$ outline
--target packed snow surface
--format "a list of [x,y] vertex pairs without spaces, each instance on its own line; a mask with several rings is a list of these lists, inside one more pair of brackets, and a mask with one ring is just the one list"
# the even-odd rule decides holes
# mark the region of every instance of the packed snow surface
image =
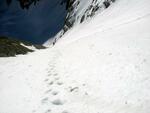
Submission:
[[9,58],[0,58],[0,113],[150,113],[150,38],[150,0],[118,0],[101,14],[96,15],[93,19],[76,26],[63,36],[54,46],[44,50],[34,52],[24,56],[20,56]]

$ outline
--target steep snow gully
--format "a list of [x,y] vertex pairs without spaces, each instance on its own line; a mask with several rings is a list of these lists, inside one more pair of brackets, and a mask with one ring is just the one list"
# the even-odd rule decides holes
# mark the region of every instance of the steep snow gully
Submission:
[[0,58],[0,113],[150,113],[150,68],[150,6],[149,8],[150,0],[116,0],[117,1],[107,9],[100,13],[97,13],[92,19],[88,19],[81,24],[77,24],[60,38],[54,46],[47,49],[34,52],[24,56],[20,55],[16,57],[4,58]]

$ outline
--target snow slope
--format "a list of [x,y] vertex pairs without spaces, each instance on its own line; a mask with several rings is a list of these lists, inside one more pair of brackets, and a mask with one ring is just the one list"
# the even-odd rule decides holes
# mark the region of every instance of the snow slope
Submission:
[[[56,43],[59,38],[61,38],[68,30],[77,25],[84,22],[85,21],[92,18],[94,16],[98,13],[100,13],[106,9],[110,6],[111,4],[115,2],[115,0],[70,0],[70,4],[69,6],[67,5],[68,9],[67,7],[67,12],[66,19],[65,19],[63,28],[55,35],[53,39],[50,39],[45,42],[44,45],[47,46],[51,45],[52,43]],[[105,2],[109,3],[109,6],[107,6],[107,8],[106,7],[104,4],[107,3]]]
[[57,42],[55,46],[48,49],[34,52],[25,56],[20,56],[12,58],[0,58],[0,113],[75,113],[150,113],[150,68],[150,13],[149,0],[117,0],[114,4],[100,14],[96,15],[92,20],[89,20],[80,25],[76,26],[67,33]]

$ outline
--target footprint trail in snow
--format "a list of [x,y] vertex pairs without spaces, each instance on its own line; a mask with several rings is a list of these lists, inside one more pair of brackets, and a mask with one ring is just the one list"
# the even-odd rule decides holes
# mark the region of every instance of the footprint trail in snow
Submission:
[[55,53],[49,62],[49,66],[47,70],[47,75],[44,81],[47,87],[46,91],[44,92],[44,96],[42,100],[41,99],[41,103],[43,106],[47,106],[45,112],[46,113],[55,113],[53,112],[58,113],[56,112],[65,113],[69,113],[68,111],[64,110],[63,106],[64,106],[67,101],[63,98],[64,92],[60,89],[65,89],[64,83],[63,82],[58,72],[57,71],[56,62],[57,64],[56,60],[57,60],[59,56],[60,55]]

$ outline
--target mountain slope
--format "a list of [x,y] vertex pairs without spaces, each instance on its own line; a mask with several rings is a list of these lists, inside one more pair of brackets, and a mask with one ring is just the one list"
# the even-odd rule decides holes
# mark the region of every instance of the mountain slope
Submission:
[[100,13],[104,10],[108,8],[111,4],[115,2],[117,0],[85,0],[87,1],[83,0],[68,0],[67,3],[66,7],[67,13],[66,18],[64,22],[64,25],[60,32],[57,33],[53,39],[50,39],[45,42],[44,45],[48,46],[52,44],[52,43],[55,44],[59,38],[61,38],[68,30],[77,25],[84,22],[85,21],[93,17],[94,16],[96,15],[94,14]]
[[76,26],[70,30],[52,47],[48,49],[40,51],[37,51],[26,56],[19,56],[15,58],[4,58],[0,59],[0,112],[9,113],[76,113],[150,113],[150,90],[149,92],[150,85],[150,69],[149,71],[150,63],[150,21],[149,7],[150,1],[148,0],[143,0],[139,1],[135,0],[118,0],[102,13],[96,15],[93,19],[85,21],[84,23]]
[[1,36],[16,37],[21,40],[29,41],[30,42],[34,44],[42,44],[50,38],[52,38],[58,32],[63,28],[64,23],[67,12],[66,9],[66,4],[61,2],[65,0],[42,0],[38,2],[35,6],[33,5],[32,4],[28,10],[24,9],[24,10],[20,7],[19,2],[16,0],[12,1],[11,5],[7,7],[6,0],[1,0],[0,3],[0,34]]

